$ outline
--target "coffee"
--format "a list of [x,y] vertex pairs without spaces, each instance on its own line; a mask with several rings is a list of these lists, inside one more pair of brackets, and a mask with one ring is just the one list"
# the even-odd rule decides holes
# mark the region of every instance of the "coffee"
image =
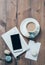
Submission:
[[35,24],[31,22],[27,25],[28,32],[33,32],[35,29]]

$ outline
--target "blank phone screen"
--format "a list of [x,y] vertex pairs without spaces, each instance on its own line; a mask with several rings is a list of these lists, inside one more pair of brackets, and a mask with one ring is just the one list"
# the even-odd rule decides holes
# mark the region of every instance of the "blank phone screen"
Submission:
[[14,50],[22,49],[20,38],[19,34],[14,34],[16,35],[11,35],[11,38],[13,49]]

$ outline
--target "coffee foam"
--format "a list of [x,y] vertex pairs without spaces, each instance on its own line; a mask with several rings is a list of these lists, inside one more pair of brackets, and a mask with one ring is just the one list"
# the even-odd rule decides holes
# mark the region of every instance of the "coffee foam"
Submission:
[[28,33],[29,32],[33,32],[35,29],[35,24],[31,22],[27,24]]

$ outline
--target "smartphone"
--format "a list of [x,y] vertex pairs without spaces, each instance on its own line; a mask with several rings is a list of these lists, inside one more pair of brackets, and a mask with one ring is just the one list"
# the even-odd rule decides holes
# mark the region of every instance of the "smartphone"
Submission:
[[19,34],[13,34],[15,35],[11,35],[11,39],[12,45],[14,52],[17,52],[22,51],[22,47],[20,38]]

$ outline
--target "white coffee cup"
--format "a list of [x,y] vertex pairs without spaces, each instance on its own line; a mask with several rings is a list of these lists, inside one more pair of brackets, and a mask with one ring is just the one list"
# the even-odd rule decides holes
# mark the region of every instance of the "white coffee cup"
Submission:
[[[20,30],[22,34],[26,37],[31,38],[35,38],[38,34],[40,30],[40,26],[38,21],[36,19],[32,18],[27,18],[23,20],[20,26]],[[34,30],[29,32],[27,28],[27,26],[29,23],[33,23],[35,25],[35,29]],[[30,28],[29,27],[29,29],[30,29]]]

